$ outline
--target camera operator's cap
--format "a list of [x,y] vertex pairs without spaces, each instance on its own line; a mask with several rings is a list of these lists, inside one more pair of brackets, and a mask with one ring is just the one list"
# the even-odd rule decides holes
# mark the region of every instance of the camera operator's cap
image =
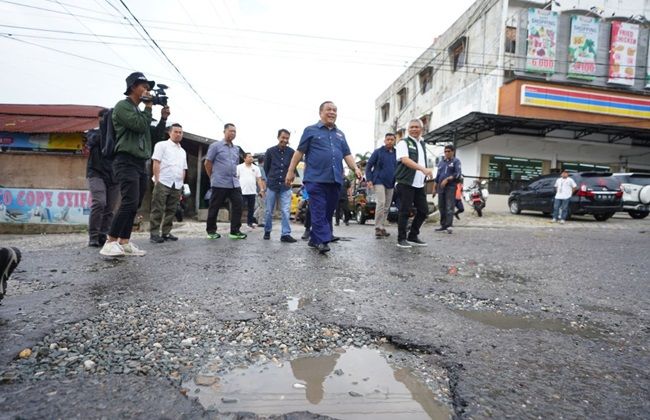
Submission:
[[126,90],[123,95],[129,95],[129,89],[136,84],[139,83],[145,82],[149,84],[149,90],[153,89],[155,85],[155,81],[150,81],[145,77],[143,73],[139,72],[134,72],[129,75],[126,79]]

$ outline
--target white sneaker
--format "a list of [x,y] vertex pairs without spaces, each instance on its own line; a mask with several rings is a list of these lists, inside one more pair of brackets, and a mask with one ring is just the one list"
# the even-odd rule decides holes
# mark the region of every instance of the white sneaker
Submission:
[[140,249],[132,242],[128,242],[130,243],[123,244],[122,247],[124,251],[124,255],[129,256],[142,256],[146,255],[146,251]]
[[564,224],[566,222],[564,220],[560,220],[559,222],[560,224]]
[[107,241],[103,246],[99,252],[102,255],[110,257],[120,257],[125,256],[125,251],[121,245],[117,241],[109,242]]

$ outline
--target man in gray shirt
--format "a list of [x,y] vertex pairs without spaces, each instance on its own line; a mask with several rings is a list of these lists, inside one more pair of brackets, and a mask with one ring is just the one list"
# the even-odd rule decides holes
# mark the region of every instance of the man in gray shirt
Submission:
[[217,231],[217,217],[219,208],[223,205],[226,198],[230,200],[231,205],[230,218],[230,230],[229,239],[244,239],[248,236],[240,231],[243,200],[239,180],[237,176],[237,166],[240,162],[241,149],[232,143],[236,136],[236,127],[231,123],[226,123],[224,127],[224,139],[209,146],[204,163],[205,170],[210,178],[211,186],[211,195],[209,206],[206,229],[208,239],[217,239],[221,236]]

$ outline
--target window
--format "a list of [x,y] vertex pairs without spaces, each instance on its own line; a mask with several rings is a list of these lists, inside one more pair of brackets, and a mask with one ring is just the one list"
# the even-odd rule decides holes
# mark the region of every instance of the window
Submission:
[[467,37],[460,37],[450,48],[450,57],[452,61],[451,65],[453,73],[454,72],[465,66],[466,62],[467,50]]
[[431,114],[428,114],[421,117],[420,118],[421,122],[422,120],[423,128],[423,133],[428,133],[430,124],[430,118]]
[[516,51],[516,34],[517,28],[509,26],[506,27],[505,42],[505,52],[514,54]]
[[399,110],[401,111],[407,104],[407,89],[404,87],[397,93],[398,97]]
[[390,105],[389,103],[385,103],[381,108],[382,122],[386,122],[389,118],[390,114]]
[[432,86],[432,81],[433,71],[432,67],[427,67],[419,73],[420,93],[423,94],[430,90]]

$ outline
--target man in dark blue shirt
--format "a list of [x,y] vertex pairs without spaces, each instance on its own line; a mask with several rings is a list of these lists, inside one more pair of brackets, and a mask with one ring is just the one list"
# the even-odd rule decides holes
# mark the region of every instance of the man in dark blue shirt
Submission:
[[453,222],[455,199],[456,185],[462,173],[460,160],[454,156],[455,148],[451,145],[444,146],[444,158],[438,163],[436,179],[434,185],[434,189],[438,194],[438,200],[440,215],[440,221],[441,227],[435,231],[452,233],[451,227]]
[[375,237],[380,238],[389,236],[384,227],[388,211],[391,204],[395,183],[395,170],[397,165],[396,154],[394,147],[396,136],[392,133],[387,133],[385,136],[384,145],[373,152],[366,166],[366,179],[368,182],[368,188],[372,189],[374,188],[376,200],[375,221]]
[[291,187],[285,184],[286,175],[292,158],[294,154],[294,150],[288,146],[290,134],[288,130],[284,129],[280,129],[277,136],[278,144],[268,149],[265,154],[264,163],[264,170],[267,176],[266,209],[264,227],[264,239],[269,240],[272,227],[272,215],[277,202],[279,202],[279,206],[281,213],[281,235],[280,240],[283,242],[292,243],[297,241],[291,236],[290,217],[290,209],[292,193]]
[[295,178],[294,172],[299,161],[305,156],[305,170],[303,178],[303,182],[310,198],[311,226],[311,239],[308,244],[316,249],[323,255],[331,250],[327,244],[332,241],[332,217],[337,206],[340,187],[343,182],[343,172],[342,159],[346,162],[349,168],[354,171],[358,179],[363,175],[356,165],[349,148],[344,133],[336,127],[337,108],[333,102],[327,100],[319,106],[320,122],[305,128],[296,152],[293,157],[285,181],[289,187]]

